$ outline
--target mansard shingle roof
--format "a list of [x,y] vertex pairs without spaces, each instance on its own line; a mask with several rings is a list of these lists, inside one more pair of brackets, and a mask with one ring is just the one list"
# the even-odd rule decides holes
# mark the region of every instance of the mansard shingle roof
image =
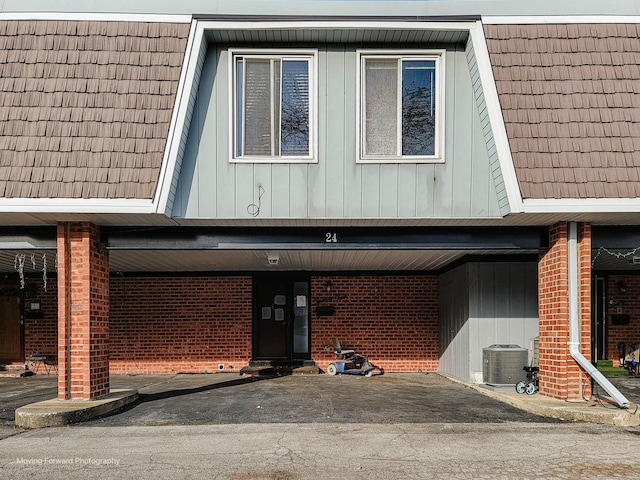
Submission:
[[0,197],[37,198],[152,198],[156,188],[189,31],[189,24],[80,21],[0,21]]
[[640,24],[538,24],[533,25],[484,25],[488,48],[519,184],[524,198],[640,198]]

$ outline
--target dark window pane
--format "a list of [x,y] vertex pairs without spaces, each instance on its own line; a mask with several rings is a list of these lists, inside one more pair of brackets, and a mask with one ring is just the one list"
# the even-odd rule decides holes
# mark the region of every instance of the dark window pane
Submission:
[[435,96],[436,92],[435,75],[435,60],[404,60],[402,64],[402,154],[406,156],[422,156],[435,154]]
[[300,156],[309,154],[309,71],[308,62],[303,60],[283,60],[282,66],[281,123],[281,156]]

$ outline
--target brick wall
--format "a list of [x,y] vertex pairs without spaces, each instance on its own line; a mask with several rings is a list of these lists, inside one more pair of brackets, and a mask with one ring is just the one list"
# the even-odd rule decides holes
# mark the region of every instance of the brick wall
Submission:
[[110,368],[112,373],[148,373],[213,372],[218,371],[218,365],[223,364],[226,370],[237,371],[249,362],[251,356],[252,302],[252,286],[250,277],[161,277],[127,278],[111,277],[111,314],[110,318],[111,340]]
[[[550,248],[541,254],[539,265],[539,308],[540,392],[545,395],[565,400],[578,399],[590,395],[589,379],[572,358],[568,349],[569,333],[568,263],[567,241],[568,237],[567,222],[561,222],[550,228]],[[579,231],[579,266],[580,276],[579,281],[580,289],[579,293],[582,352],[589,358],[590,340],[590,225],[585,225]]]
[[[26,294],[24,303],[25,309],[24,331],[25,341],[25,355],[29,355],[33,352],[43,355],[57,357],[57,330],[58,326],[57,309],[57,283],[55,270],[49,273],[53,278],[47,278],[47,291],[44,290],[42,279],[27,279],[25,290],[32,293]],[[30,302],[39,302],[41,310],[34,315],[30,310]]]
[[[227,371],[237,371],[251,359],[252,297],[252,282],[250,277],[115,277],[110,278],[109,319],[109,367],[111,373],[148,373],[215,372],[222,363]],[[319,276],[312,279],[313,299],[333,298],[320,304],[312,300],[312,357],[323,370],[334,358],[331,350],[324,349],[336,335],[344,345],[353,346],[358,352],[368,355],[375,364],[390,372],[436,371],[438,367],[438,282],[436,276]],[[26,321],[25,342],[27,350],[55,354],[57,329],[56,281],[50,279],[47,294],[39,286],[36,296],[42,305],[43,319]],[[333,305],[336,313],[331,316],[318,316],[315,311],[317,305]],[[332,282],[332,292],[326,292],[326,282]]]
[[[438,335],[438,280],[436,276],[321,276],[312,278],[312,296],[314,300],[312,312],[312,354],[321,369],[325,369],[334,358],[332,350],[324,347],[331,344],[333,337],[338,337],[342,345],[351,347],[357,352],[368,356],[372,362],[390,372],[437,371],[439,358]],[[317,299],[333,298],[320,304],[335,306],[335,313],[331,316],[318,316],[315,311]],[[326,282],[331,282],[331,292],[326,291]]]
[[[216,372],[219,364],[225,364],[225,370],[237,371],[251,359],[252,291],[251,277],[166,277],[124,278],[112,277],[111,282],[111,356],[110,367],[112,373]],[[371,277],[315,277],[312,281],[312,295],[314,299],[332,297],[332,301],[321,304],[335,306],[335,314],[329,317],[317,316],[315,312],[316,301],[312,305],[312,358],[324,369],[334,358],[331,350],[325,350],[325,345],[331,345],[332,336],[338,336],[343,343],[351,345],[387,371],[436,371],[438,364],[438,289],[436,277],[410,276]],[[326,292],[325,286],[328,281],[332,283],[331,293]]]

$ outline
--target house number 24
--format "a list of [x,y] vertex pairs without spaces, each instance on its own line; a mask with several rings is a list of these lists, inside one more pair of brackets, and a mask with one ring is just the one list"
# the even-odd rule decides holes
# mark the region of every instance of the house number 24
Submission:
[[325,242],[328,243],[337,243],[337,233],[333,233],[327,232],[325,235]]

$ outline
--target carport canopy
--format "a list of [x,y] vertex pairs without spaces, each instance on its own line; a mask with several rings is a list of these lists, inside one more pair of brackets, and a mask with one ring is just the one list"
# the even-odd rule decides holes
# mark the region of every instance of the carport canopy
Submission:
[[[404,228],[346,227],[286,227],[277,229],[260,227],[247,228],[177,227],[102,227],[101,242],[109,252],[109,263],[111,272],[201,272],[305,270],[314,271],[437,271],[451,265],[477,257],[523,255],[535,255],[548,245],[548,229],[539,227],[408,227]],[[46,260],[50,272],[56,265],[56,231],[54,227],[0,228],[0,272],[15,272],[22,255],[24,273],[42,272]]]

